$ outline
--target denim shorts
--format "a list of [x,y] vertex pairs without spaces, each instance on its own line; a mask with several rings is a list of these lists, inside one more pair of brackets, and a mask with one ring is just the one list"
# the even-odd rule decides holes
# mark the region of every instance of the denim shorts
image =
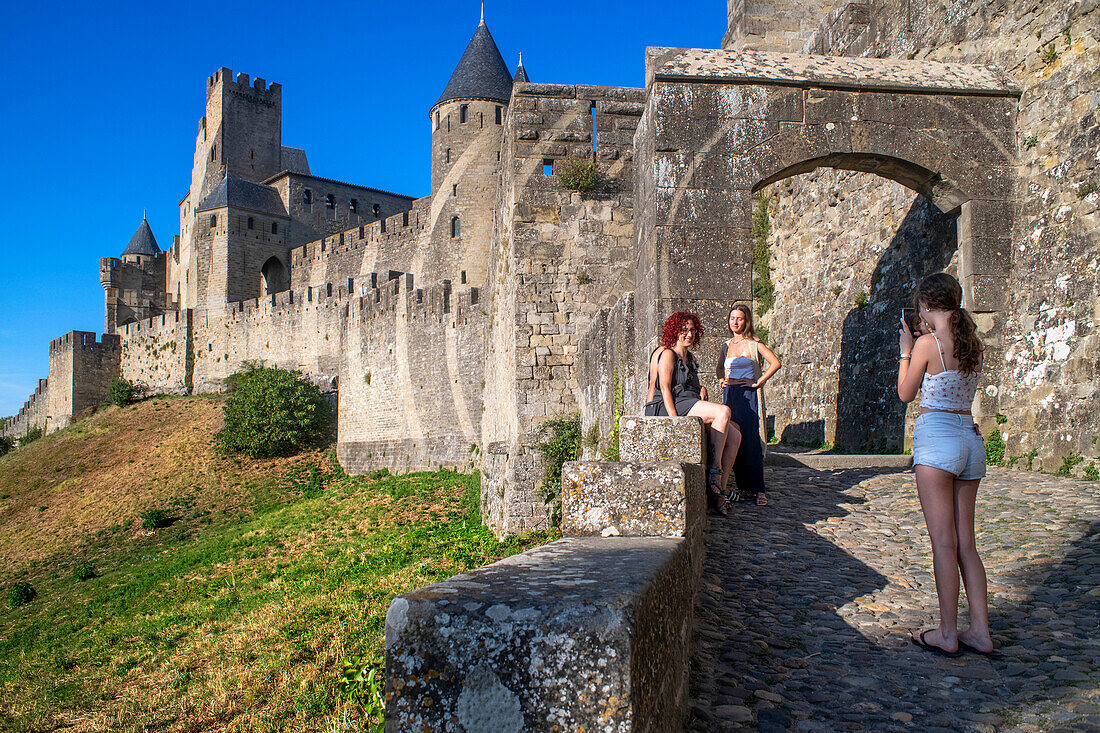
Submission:
[[975,430],[972,416],[942,412],[930,412],[917,416],[913,439],[913,464],[933,467],[952,473],[960,480],[973,480],[986,476],[985,443]]

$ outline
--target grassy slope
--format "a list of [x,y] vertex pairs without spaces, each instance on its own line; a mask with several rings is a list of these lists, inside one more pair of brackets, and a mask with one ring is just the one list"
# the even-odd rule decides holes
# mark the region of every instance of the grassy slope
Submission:
[[[477,517],[478,476],[449,472],[350,478],[323,452],[264,461],[218,457],[210,441],[221,422],[220,400],[211,398],[155,399],[127,409],[108,408],[77,425],[0,457],[0,673],[0,730],[303,730],[360,730],[368,716],[358,701],[342,699],[337,691],[342,661],[354,655],[381,656],[385,609],[394,595],[545,541],[544,535],[498,544]],[[29,605],[9,608],[6,589],[15,581],[30,581],[38,595]],[[151,508],[166,510],[172,524],[155,530],[141,528],[141,514]],[[89,562],[96,576],[79,582],[72,570]]]

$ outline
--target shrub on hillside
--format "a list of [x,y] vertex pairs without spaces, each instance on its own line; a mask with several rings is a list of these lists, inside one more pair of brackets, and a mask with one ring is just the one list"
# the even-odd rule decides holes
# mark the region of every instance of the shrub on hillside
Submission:
[[139,394],[139,389],[136,384],[119,376],[111,380],[108,389],[108,402],[119,407],[125,407],[137,401]]
[[22,581],[16,583],[9,587],[8,592],[8,603],[11,608],[15,608],[26,604],[33,600],[36,595],[35,589],[28,582]]
[[42,437],[43,431],[41,427],[34,427],[28,429],[26,433],[19,439],[18,444],[20,446],[24,446],[29,444]]
[[322,444],[328,437],[333,413],[321,392],[298,372],[249,364],[230,379],[231,394],[224,408],[225,426],[215,437],[220,450],[231,453],[240,453],[254,457],[269,457],[290,455],[305,447]]
[[14,439],[7,436],[0,436],[0,457],[11,451],[14,447]]

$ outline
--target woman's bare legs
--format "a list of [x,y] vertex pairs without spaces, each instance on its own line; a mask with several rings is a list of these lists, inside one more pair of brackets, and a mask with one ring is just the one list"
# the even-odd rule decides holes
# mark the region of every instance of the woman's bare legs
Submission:
[[722,491],[725,492],[729,477],[739,449],[742,439],[742,435],[739,427],[735,421],[730,420],[727,426],[725,441],[722,458]]
[[731,422],[731,412],[728,406],[699,399],[690,409],[686,415],[701,418],[708,429],[711,445],[711,466],[720,470],[723,465],[723,454],[726,443],[727,429]]
[[[957,617],[960,586],[958,553],[959,542],[955,518],[955,476],[947,471],[918,464],[915,468],[917,488],[932,546],[934,574],[940,610],[940,626],[925,633],[924,641],[950,652],[956,651],[958,647]],[[918,639],[919,633],[914,632],[914,638]]]
[[976,496],[980,479],[963,481],[958,479],[953,482],[954,516],[957,540],[957,559],[966,593],[969,610],[970,628],[958,634],[960,640],[982,652],[992,651],[993,645],[989,631],[986,571],[976,549],[974,525]]

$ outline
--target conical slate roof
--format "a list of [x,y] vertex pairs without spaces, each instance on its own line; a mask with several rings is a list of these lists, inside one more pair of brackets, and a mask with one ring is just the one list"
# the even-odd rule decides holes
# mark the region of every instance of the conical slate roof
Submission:
[[484,21],[481,21],[450,79],[443,93],[433,107],[434,108],[445,102],[458,99],[484,99],[505,102],[510,100],[513,79]]
[[236,208],[285,217],[287,214],[281,198],[274,188],[232,176],[228,176],[212,190],[196,209],[196,212],[230,206]]
[[514,82],[518,83],[522,82],[525,83],[529,81],[522,59],[522,54],[520,54],[517,70],[514,78]]
[[143,218],[143,220],[122,254],[125,255],[155,255],[161,252],[150,226],[147,220]]

